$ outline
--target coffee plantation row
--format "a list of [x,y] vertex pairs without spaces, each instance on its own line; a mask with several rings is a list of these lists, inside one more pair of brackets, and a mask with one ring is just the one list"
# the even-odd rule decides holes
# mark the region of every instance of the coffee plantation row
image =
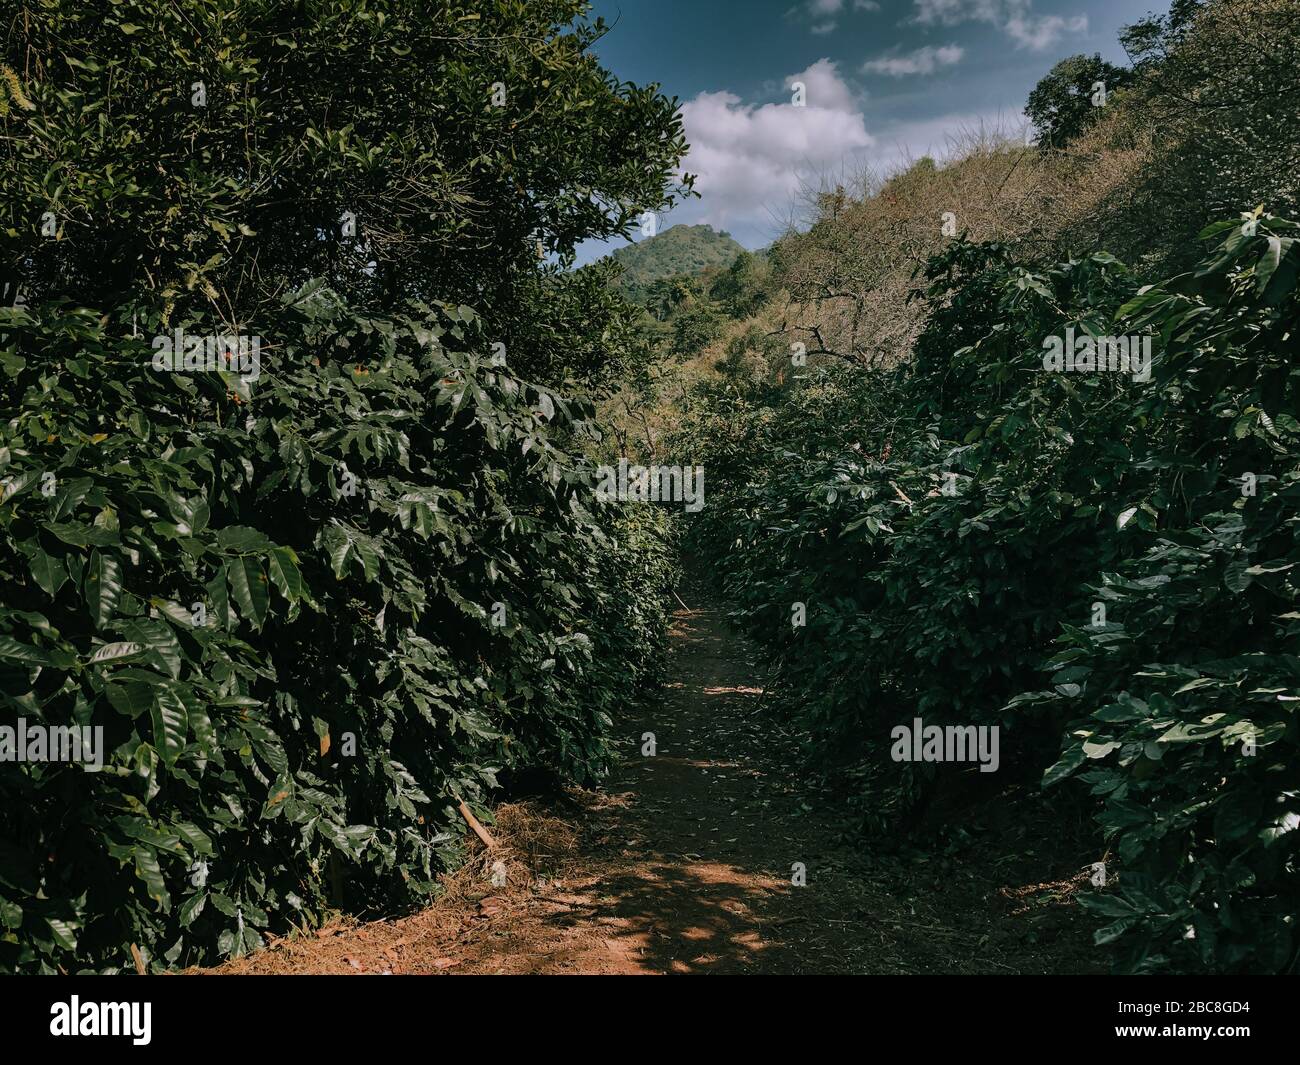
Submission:
[[[787,711],[809,736],[811,765],[829,778],[867,831],[905,832],[941,791],[958,795],[973,785],[955,766],[890,760],[890,728],[918,716],[935,725],[997,726],[1002,734],[1001,773],[1054,788],[1080,788],[1100,810],[1097,856],[1111,873],[1105,887],[1079,896],[1100,917],[1099,944],[1115,943],[1122,969],[1281,972],[1294,968],[1300,941],[1295,902],[1300,896],[1300,398],[1300,244],[1297,223],[1259,212],[1207,228],[1204,260],[1192,271],[1143,287],[1108,253],[1051,264],[1017,260],[1004,245],[956,240],[926,267],[928,317],[912,361],[890,371],[830,365],[799,371],[793,386],[706,384],[677,446],[710,469],[711,500],[692,532],[753,633],[774,649]],[[1110,338],[1152,337],[1151,372],[1053,371],[1049,352],[1070,334],[1106,351]]]
[[115,338],[108,322],[79,309],[7,313],[8,351],[4,364],[7,388],[22,401],[3,429],[3,583],[0,652],[5,700],[20,716],[47,724],[103,727],[107,762],[98,773],[67,765],[3,765],[7,833],[0,873],[7,968],[131,965],[131,944],[150,966],[191,963],[254,949],[272,920],[310,922],[326,907],[400,907],[431,897],[435,873],[457,857],[460,801],[480,805],[501,766],[545,766],[579,782],[600,776],[611,709],[634,698],[662,623],[660,600],[669,571],[667,540],[650,516],[595,503],[589,469],[564,448],[591,428],[586,405],[547,394],[492,366],[469,309],[422,306],[396,319],[355,315],[326,288],[297,292],[278,321],[275,369],[251,386],[232,375],[156,374],[145,343]]
[[0,689],[4,725],[63,738],[103,735],[102,767],[56,761],[0,761],[0,971],[156,971],[217,962],[336,912],[391,915],[427,903],[463,849],[462,802],[486,819],[506,771],[534,770],[585,783],[606,771],[611,712],[637,698],[653,675],[674,551],[653,509],[602,502],[594,493],[592,460],[602,448],[592,400],[640,357],[629,313],[602,268],[566,271],[579,241],[625,233],[640,212],[672,205],[684,142],[674,102],[607,74],[589,50],[605,29],[575,0],[520,3],[327,0],[319,3],[122,0],[105,6],[55,0],[6,21],[0,85],[0,289]]

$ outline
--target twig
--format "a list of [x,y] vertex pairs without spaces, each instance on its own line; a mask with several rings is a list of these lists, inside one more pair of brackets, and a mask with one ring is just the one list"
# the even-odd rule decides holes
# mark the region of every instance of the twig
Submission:
[[905,502],[908,506],[914,506],[913,500],[904,493],[895,482],[891,481],[889,483],[894,489],[901,501]]
[[495,849],[496,843],[485,827],[475,817],[465,802],[459,802],[458,809],[470,827],[489,850]]

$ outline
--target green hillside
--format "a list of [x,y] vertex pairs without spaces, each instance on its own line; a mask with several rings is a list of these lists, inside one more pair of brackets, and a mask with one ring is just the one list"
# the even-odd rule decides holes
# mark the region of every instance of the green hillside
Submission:
[[703,225],[676,225],[657,235],[616,250],[610,256],[625,269],[621,279],[626,288],[636,290],[660,279],[685,274],[697,274],[708,268],[726,268],[745,249],[725,232],[718,232]]

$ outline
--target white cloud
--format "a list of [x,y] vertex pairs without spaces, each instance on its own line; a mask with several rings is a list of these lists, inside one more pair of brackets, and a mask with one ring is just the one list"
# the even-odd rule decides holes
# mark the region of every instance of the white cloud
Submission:
[[935,24],[954,25],[961,22],[974,20],[990,22],[997,22],[1007,8],[1023,8],[1028,6],[1028,0],[914,0],[916,10],[915,21],[924,24]]
[[862,65],[862,71],[884,74],[897,77],[915,74],[930,74],[940,67],[954,65],[964,56],[964,50],[958,45],[947,45],[938,48],[927,46],[919,48],[907,55],[887,56],[868,61]]
[[806,0],[802,8],[793,8],[787,15],[794,16],[802,12],[811,21],[810,32],[817,36],[832,33],[837,27],[837,19],[849,6],[854,11],[878,11],[881,5],[875,0],[847,0]]
[[681,106],[690,151],[682,169],[697,176],[695,186],[702,196],[674,212],[673,221],[706,222],[718,228],[757,230],[788,207],[806,179],[862,156],[875,142],[867,130],[854,93],[831,60],[822,58],[803,72],[786,79],[787,86],[796,80],[805,83],[807,106],[797,107],[790,103],[747,105],[731,92],[703,92]]
[[[682,106],[691,150],[683,169],[696,174],[701,198],[687,200],[660,221],[660,231],[672,225],[705,223],[727,231],[748,248],[760,247],[778,236],[805,186],[818,187],[824,175],[852,176],[867,167],[881,175],[894,172],[925,155],[944,160],[979,130],[990,135],[1021,136],[1025,128],[1023,114],[999,112],[953,112],[926,119],[890,123],[866,132],[861,111],[819,107],[795,108],[786,103],[747,107],[732,93],[702,93]],[[588,241],[580,250],[578,262],[587,263],[609,252],[615,242]],[[802,74],[786,80],[808,80]],[[840,101],[853,98],[846,90]]]
[[857,95],[839,73],[838,64],[828,58],[821,58],[801,73],[792,75],[785,79],[786,88],[790,90],[795,82],[801,82],[806,87],[805,99],[808,106],[843,112],[855,112],[859,111]]
[[1035,51],[1046,50],[1068,34],[1087,33],[1088,16],[1035,15],[1031,13],[1032,0],[914,0],[915,13],[912,20],[923,25],[954,25],[968,21],[981,21],[995,25],[1010,37],[1017,45]]
[[1034,51],[1041,51],[1053,45],[1065,35],[1086,33],[1088,28],[1088,17],[1084,15],[1067,18],[1056,15],[1048,16],[1017,16],[1010,19],[1005,26],[1006,32],[1021,46]]

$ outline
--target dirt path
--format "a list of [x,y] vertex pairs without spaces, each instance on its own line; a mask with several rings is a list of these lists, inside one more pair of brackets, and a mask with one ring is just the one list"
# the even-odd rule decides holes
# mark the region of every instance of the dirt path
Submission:
[[[576,793],[557,806],[515,805],[497,811],[504,853],[487,854],[449,881],[449,893],[436,907],[402,920],[332,927],[312,936],[280,940],[271,949],[221,967],[222,972],[515,973],[551,974],[1036,972],[1085,971],[1101,967],[1070,907],[1056,902],[1072,890],[1068,879],[1018,890],[1015,865],[1022,862],[1030,879],[1042,878],[1048,859],[1015,850],[954,856],[873,857],[839,839],[844,820],[801,795],[798,746],[761,710],[765,672],[756,650],[726,625],[721,608],[698,583],[687,582],[681,593],[689,607],[674,614],[666,688],[635,717],[620,722],[619,763],[602,791]],[[656,754],[642,755],[644,734],[654,733]],[[806,870],[806,887],[792,884],[796,862]]]

